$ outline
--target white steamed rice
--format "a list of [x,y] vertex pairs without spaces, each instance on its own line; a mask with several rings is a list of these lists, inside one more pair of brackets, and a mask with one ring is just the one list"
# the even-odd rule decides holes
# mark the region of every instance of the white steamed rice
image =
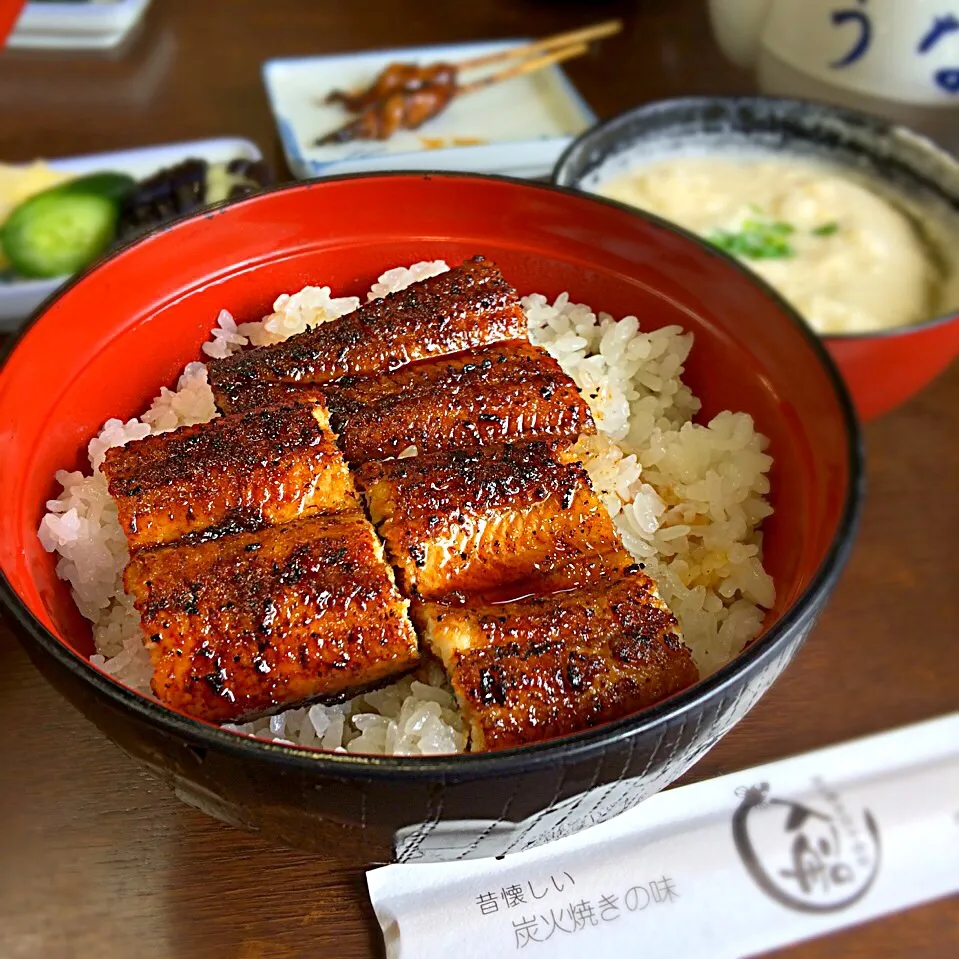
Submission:
[[[533,341],[548,350],[576,382],[592,410],[600,432],[583,441],[584,460],[595,487],[615,519],[626,546],[645,566],[674,612],[703,675],[711,673],[739,652],[757,633],[774,599],[774,584],[763,568],[760,522],[769,515],[766,442],[746,413],[722,412],[706,426],[691,422],[701,405],[680,377],[694,338],[675,325],[644,334],[635,316],[616,320],[560,295],[553,303],[537,293],[523,299]],[[59,470],[56,476],[64,491],[48,505],[38,533],[46,550],[58,553],[57,575],[69,582],[80,612],[91,621],[97,652],[90,660],[120,681],[150,696],[151,666],[136,612],[121,583],[128,549],[100,467],[107,449],[149,435],[212,419],[216,413],[204,363],[188,363],[174,390],[164,388],[140,419],[109,420],[88,448],[93,475]],[[278,741],[339,751],[417,755],[462,751],[466,744],[466,729],[441,668],[432,663],[417,675],[339,705],[303,707],[230,729]],[[277,299],[272,313],[259,322],[239,324],[224,310],[203,351],[208,357],[223,357],[247,347],[277,342],[358,308],[358,297],[332,298],[330,287],[310,287]],[[372,300],[449,269],[441,260],[384,272],[367,296]]]

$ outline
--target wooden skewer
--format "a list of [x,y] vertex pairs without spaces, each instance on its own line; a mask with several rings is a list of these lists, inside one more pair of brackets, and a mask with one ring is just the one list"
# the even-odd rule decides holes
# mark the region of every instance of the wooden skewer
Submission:
[[584,54],[589,51],[588,44],[580,43],[570,47],[525,60],[516,65],[508,67],[472,83],[459,87],[457,91],[457,96],[474,92],[494,84],[517,76],[535,72],[544,68]]
[[459,70],[469,70],[516,58],[525,58],[539,53],[574,44],[589,43],[621,32],[622,24],[620,20],[610,20],[550,37],[494,54],[491,54],[461,62],[457,66]]

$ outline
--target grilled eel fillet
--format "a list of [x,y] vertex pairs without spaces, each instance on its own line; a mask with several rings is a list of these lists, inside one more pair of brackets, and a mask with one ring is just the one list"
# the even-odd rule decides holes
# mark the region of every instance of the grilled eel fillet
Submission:
[[397,455],[412,444],[420,454],[478,447],[524,440],[573,437],[595,431],[591,414],[573,382],[550,355],[526,341],[514,341],[482,348],[456,357],[425,361],[406,367],[391,376],[332,385],[327,392],[331,423],[347,461],[356,464]]
[[318,402],[287,402],[283,405],[250,411],[156,435],[107,451],[103,469],[131,550],[167,543],[208,530],[239,530],[279,524],[310,513],[359,509],[351,476],[329,428],[328,413]]
[[209,362],[208,374],[219,410],[229,413],[249,406],[243,395],[255,383],[323,384],[346,376],[383,375],[417,360],[469,350],[492,342],[526,337],[527,321],[514,289],[504,280],[496,267],[481,257],[475,257],[459,267],[362,306],[354,312],[281,342]]
[[418,642],[407,615],[408,602],[398,594],[373,528],[359,511],[300,519],[278,526],[194,544],[181,543],[136,552],[124,573],[124,586],[134,597],[154,667],[152,688],[161,703],[216,723],[241,721],[317,699],[337,700],[412,670],[419,660]]
[[587,472],[555,443],[531,442],[472,451],[435,454],[368,464],[357,471],[357,482],[364,493],[371,518],[385,542],[404,594],[412,598],[431,599],[450,593],[474,594],[507,589],[532,578],[545,587],[547,578],[569,563],[612,554],[625,555],[609,514],[592,489]]
[[[633,564],[565,440],[593,429],[589,414],[568,377],[543,352],[522,341],[526,321],[514,292],[492,266],[480,258],[294,339],[212,363],[209,375],[224,419],[151,439],[109,456],[106,469],[134,555],[125,573],[125,586],[134,595],[154,663],[153,691],[167,704],[215,722],[243,720],[317,699],[341,698],[395,677],[418,663],[416,636],[372,528],[360,513],[350,475],[330,437],[331,424],[353,463],[395,454],[414,443],[426,456],[364,466],[359,477],[426,640],[445,663],[473,730],[472,749],[499,748],[559,735],[626,714],[695,681],[696,670],[653,586]],[[485,450],[451,452],[450,445]],[[276,525],[245,531],[251,523]]]
[[[528,440],[572,437],[596,432],[590,412],[573,382],[548,353],[523,339],[484,346],[474,351],[416,362],[385,376],[344,378],[321,388],[330,412],[330,423],[346,459],[353,465],[394,457],[412,445],[420,454]],[[258,407],[315,395],[316,387],[263,383],[250,386],[243,400]]]
[[614,573],[608,582],[551,595],[539,595],[499,604],[445,602],[413,604],[413,618],[429,647],[442,659],[469,725],[472,751],[509,748],[576,732],[623,717],[649,706],[698,681],[698,673],[690,652],[679,637],[676,621],[656,593],[654,583],[633,564]]

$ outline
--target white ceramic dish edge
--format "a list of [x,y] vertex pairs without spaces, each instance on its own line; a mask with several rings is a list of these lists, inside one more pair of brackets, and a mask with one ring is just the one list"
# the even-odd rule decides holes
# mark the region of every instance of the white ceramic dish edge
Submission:
[[11,48],[36,49],[103,49],[118,45],[130,32],[143,16],[151,0],[116,0],[116,2],[79,4],[73,3],[27,3],[6,43]]

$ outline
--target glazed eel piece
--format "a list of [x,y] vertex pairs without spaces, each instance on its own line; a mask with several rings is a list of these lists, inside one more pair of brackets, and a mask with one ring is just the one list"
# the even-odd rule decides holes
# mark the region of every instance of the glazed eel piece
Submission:
[[148,437],[107,451],[103,469],[131,550],[163,544],[207,531],[211,534],[279,524],[304,515],[359,508],[352,477],[336,445],[325,406],[314,399],[257,409]]
[[162,703],[211,722],[239,722],[316,700],[335,701],[389,681],[414,668],[419,660],[418,642],[407,614],[408,603],[397,591],[373,529],[360,511],[302,518],[279,526],[196,543],[181,542],[135,553],[124,574],[125,589],[134,596],[154,668],[152,690]]
[[403,592],[411,598],[432,599],[454,592],[466,595],[510,589],[533,578],[544,588],[547,580],[570,562],[610,554],[625,555],[609,514],[594,492],[585,469],[565,452],[567,444],[535,441],[476,450],[427,455],[368,464],[356,473],[371,517],[385,543]]
[[327,397],[332,427],[347,460],[353,465],[394,456],[413,445],[420,454],[475,448],[524,440],[569,438],[596,431],[589,409],[572,381],[549,354],[526,341],[511,341],[480,348],[471,352],[409,365],[390,376],[330,384]]
[[396,572],[400,588],[412,601],[412,617],[425,646],[442,661],[471,729],[471,751],[513,747],[563,735],[624,716],[658,701],[697,681],[698,671],[672,617],[653,584],[624,548],[608,512],[595,493],[571,443],[534,441],[466,452],[427,455],[368,464],[357,471],[357,481]]
[[505,749],[581,731],[641,710],[695,683],[700,677],[689,650],[681,640],[675,620],[638,564],[615,569],[608,567],[604,582],[548,595],[533,595],[513,601],[493,604],[457,601],[414,603],[413,618],[428,646],[443,662],[470,728],[471,751]]
[[208,374],[218,408],[227,413],[259,404],[260,400],[245,397],[251,387],[262,383],[311,385],[324,384],[343,377],[387,374],[412,362],[473,349],[496,341],[525,338],[528,324],[516,293],[493,264],[478,255],[456,268],[366,304],[351,313],[276,344],[242,352],[208,363]]
[[[522,339],[486,345],[473,351],[416,362],[387,375],[371,377],[348,377],[321,387],[339,447],[352,465],[394,457],[414,445],[420,454],[468,449],[523,440],[567,438],[596,431],[590,412],[575,385],[548,353]],[[263,406],[313,394],[313,388],[264,383],[250,386],[244,401]]]

